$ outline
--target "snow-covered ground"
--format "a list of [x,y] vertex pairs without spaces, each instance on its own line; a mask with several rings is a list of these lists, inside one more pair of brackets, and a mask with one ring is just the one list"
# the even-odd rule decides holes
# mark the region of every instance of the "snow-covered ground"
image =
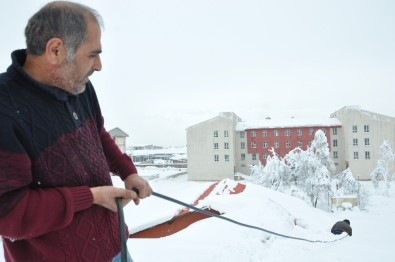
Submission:
[[[331,213],[310,207],[298,199],[248,183],[243,193],[237,194],[210,195],[198,205],[208,206],[225,213],[223,216],[248,224],[260,227],[283,234],[313,240],[330,241],[343,237],[330,234],[330,229],[335,222],[346,218],[350,220],[354,235],[339,241],[328,243],[313,243],[274,236],[264,232],[239,226],[216,218],[208,218],[195,223],[182,231],[167,237],[156,239],[129,239],[128,248],[135,262],[149,262],[157,261],[170,262],[185,261],[198,262],[206,261],[215,262],[252,261],[281,262],[285,261],[300,262],[312,261],[325,262],[352,262],[375,261],[385,262],[395,261],[395,252],[393,248],[393,237],[395,233],[395,189],[391,193],[391,197],[372,195],[366,210],[355,209],[347,211],[339,211]],[[131,232],[168,220],[181,210],[180,206],[153,196],[142,201],[139,206],[131,204],[125,207],[125,218]],[[193,203],[212,182],[195,182],[187,181],[185,175],[174,178],[158,179],[150,182],[155,192],[167,195],[188,203]],[[122,187],[122,182],[114,177],[114,184]],[[226,183],[231,185],[236,182],[227,179]],[[0,261],[5,261],[0,251]]]

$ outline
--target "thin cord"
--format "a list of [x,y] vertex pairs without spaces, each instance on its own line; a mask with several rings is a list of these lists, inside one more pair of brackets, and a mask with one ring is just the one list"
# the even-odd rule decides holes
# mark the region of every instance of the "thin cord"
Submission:
[[348,236],[348,235],[345,236],[341,238],[329,241],[317,240],[311,240],[303,238],[296,237],[285,235],[278,233],[259,227],[246,224],[236,221],[226,217],[221,216],[188,204],[178,200],[161,194],[153,191],[152,195],[165,200],[178,204],[196,211],[211,217],[219,218],[238,225],[241,226],[258,230],[271,234],[286,238],[297,240],[305,241],[315,243],[328,243],[338,241]]

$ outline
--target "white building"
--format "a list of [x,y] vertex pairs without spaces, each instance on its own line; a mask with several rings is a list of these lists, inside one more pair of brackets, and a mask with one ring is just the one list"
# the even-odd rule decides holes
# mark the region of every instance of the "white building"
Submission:
[[117,127],[109,131],[108,132],[115,142],[121,151],[124,153],[126,152],[126,138],[130,136],[119,128]]
[[[359,178],[362,180],[370,180],[370,174],[376,166],[377,162],[380,158],[380,147],[386,139],[388,141],[392,149],[395,150],[395,118],[367,111],[358,106],[350,107],[345,107],[333,113],[331,117],[339,119],[342,124],[342,129],[344,137],[339,145],[339,158],[341,158],[344,164],[342,168],[350,167],[354,177]],[[389,167],[391,174],[395,172],[394,168],[395,166],[393,162]]]
[[187,144],[188,166],[188,180],[221,180],[227,178],[234,179],[235,167],[235,157],[237,149],[235,145],[236,128],[237,122],[242,121],[235,113],[220,113],[217,117],[187,128]]

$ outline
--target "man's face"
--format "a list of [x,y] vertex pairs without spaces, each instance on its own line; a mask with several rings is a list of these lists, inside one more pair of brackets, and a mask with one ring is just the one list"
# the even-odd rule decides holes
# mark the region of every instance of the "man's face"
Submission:
[[88,78],[94,71],[100,71],[102,67],[100,58],[101,48],[101,41],[100,43],[101,33],[100,26],[91,20],[89,20],[88,25],[88,36],[86,42],[81,45],[76,51],[74,60],[70,62],[65,61],[60,70],[59,83],[65,90],[73,94],[78,94],[84,91],[87,83],[89,81]]

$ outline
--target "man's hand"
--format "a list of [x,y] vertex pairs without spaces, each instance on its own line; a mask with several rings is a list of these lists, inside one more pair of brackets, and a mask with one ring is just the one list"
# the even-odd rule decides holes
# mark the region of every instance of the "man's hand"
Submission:
[[93,203],[109,209],[114,212],[117,212],[116,199],[118,197],[122,197],[122,206],[128,205],[127,204],[132,200],[137,201],[135,200],[139,198],[138,197],[136,193],[130,190],[121,188],[117,188],[112,186],[100,186],[102,187],[98,187],[90,188],[91,191],[93,196]]
[[147,181],[139,176],[138,174],[130,174],[124,181],[126,190],[127,189],[137,191],[138,195],[138,197],[133,199],[136,205],[138,205],[141,199],[151,196],[153,191],[151,187]]

